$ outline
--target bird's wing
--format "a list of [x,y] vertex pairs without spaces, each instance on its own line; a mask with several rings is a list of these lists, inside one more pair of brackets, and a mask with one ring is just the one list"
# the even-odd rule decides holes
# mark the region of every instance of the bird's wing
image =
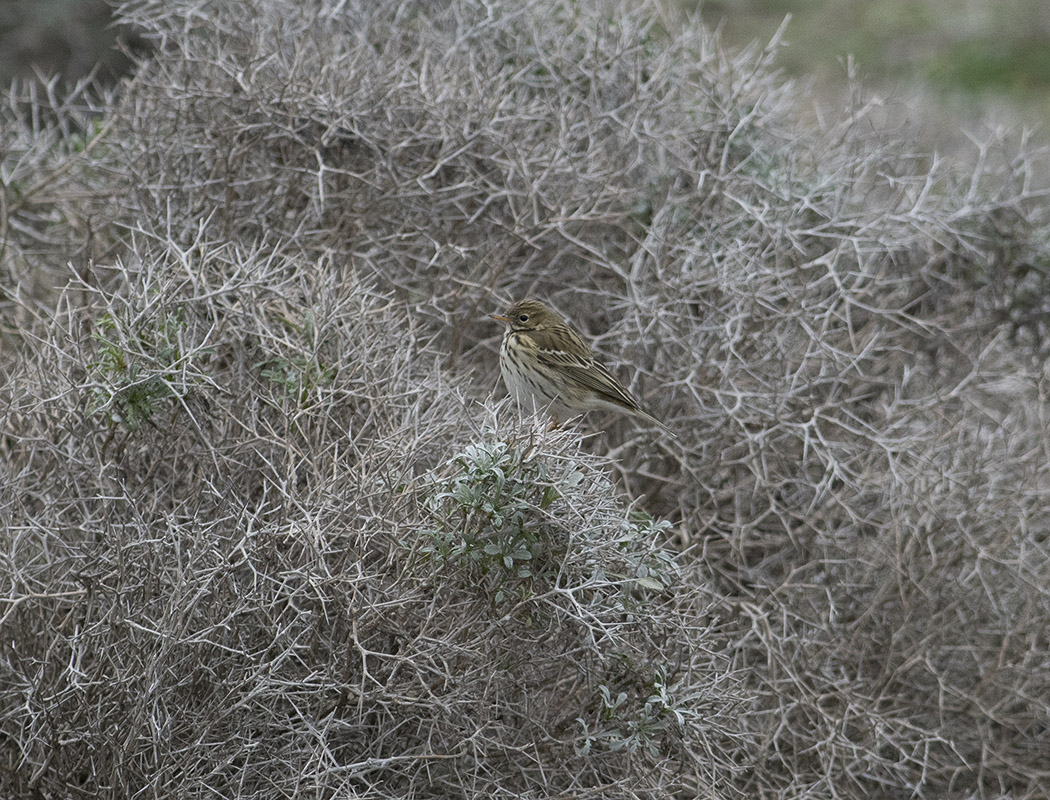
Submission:
[[632,411],[640,410],[638,402],[607,368],[591,355],[583,356],[561,350],[541,348],[538,353],[539,360],[547,366],[561,371],[588,388],[594,390],[604,399],[623,406]]
[[[533,338],[538,348],[537,357],[541,363],[550,368],[561,371],[581,384],[595,391],[602,398],[642,417],[657,425],[676,439],[678,435],[665,424],[642,409],[636,399],[604,365],[598,361],[591,350],[573,330],[558,330],[556,336],[544,331],[533,332]],[[573,352],[564,350],[567,337]]]

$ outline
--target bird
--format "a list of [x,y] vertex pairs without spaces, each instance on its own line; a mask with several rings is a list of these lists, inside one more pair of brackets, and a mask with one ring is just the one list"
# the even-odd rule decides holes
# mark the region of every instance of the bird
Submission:
[[559,422],[595,410],[623,412],[653,423],[674,437],[678,437],[669,427],[641,408],[638,401],[598,358],[592,349],[564,318],[539,300],[527,299],[511,305],[503,314],[488,315],[506,326],[500,349],[499,360],[502,377],[509,392],[521,407],[531,404],[534,409],[545,409],[552,417],[552,428],[559,428]]

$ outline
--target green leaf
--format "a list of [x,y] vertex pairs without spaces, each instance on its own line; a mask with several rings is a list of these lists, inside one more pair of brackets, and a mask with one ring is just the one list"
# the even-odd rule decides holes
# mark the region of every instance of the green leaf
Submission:
[[665,587],[661,581],[651,577],[636,578],[635,583],[641,587],[655,591],[662,591]]

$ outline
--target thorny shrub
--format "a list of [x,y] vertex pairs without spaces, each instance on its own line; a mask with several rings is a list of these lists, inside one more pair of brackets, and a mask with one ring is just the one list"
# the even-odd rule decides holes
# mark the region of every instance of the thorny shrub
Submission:
[[[0,131],[1,510],[5,588],[0,604],[0,787],[11,798],[67,793],[180,795],[471,796],[1046,797],[1050,754],[1050,479],[1046,345],[1050,236],[1031,143],[982,142],[965,170],[914,152],[906,130],[873,130],[860,102],[823,127],[797,116],[808,94],[773,71],[776,46],[729,55],[704,27],[645,2],[332,2],[135,0],[122,11],[157,47],[135,77],[111,96],[31,84],[13,92]],[[484,315],[531,293],[567,312],[678,439],[652,436],[619,417],[546,436],[485,399],[496,382],[497,329]]]

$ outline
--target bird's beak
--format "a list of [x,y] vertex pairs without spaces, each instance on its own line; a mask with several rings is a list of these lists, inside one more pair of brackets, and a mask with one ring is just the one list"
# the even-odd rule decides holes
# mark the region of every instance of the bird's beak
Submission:
[[492,314],[494,315],[488,315],[493,319],[502,323],[511,324],[511,319],[505,316]]

